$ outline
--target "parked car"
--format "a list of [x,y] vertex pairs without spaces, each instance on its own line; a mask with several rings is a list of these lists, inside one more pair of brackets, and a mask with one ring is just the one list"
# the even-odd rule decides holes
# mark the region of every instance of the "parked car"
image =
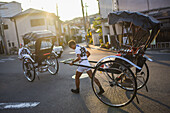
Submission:
[[63,47],[61,46],[54,46],[53,49],[53,51],[59,56],[57,57],[61,57],[61,56],[63,52]]

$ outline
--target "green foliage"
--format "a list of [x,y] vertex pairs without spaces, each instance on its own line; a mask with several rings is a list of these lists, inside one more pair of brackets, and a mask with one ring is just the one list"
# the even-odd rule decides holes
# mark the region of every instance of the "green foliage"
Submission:
[[111,46],[108,41],[105,45],[105,46],[107,49],[111,48]]
[[99,40],[100,44],[103,43],[103,39],[101,39]]
[[96,20],[94,21],[93,22],[93,26],[96,31],[98,31],[100,37],[101,35],[102,37],[102,31],[101,20],[100,19],[102,18],[99,17],[94,19]]
[[100,47],[103,48],[105,48],[105,44],[101,43]]
[[92,38],[88,38],[90,39],[89,42],[91,45],[93,43],[93,39]]

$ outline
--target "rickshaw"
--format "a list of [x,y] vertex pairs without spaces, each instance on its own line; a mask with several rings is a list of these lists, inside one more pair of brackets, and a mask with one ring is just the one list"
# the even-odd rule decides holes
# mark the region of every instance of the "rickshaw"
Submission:
[[[91,83],[93,91],[99,100],[105,104],[112,107],[121,107],[126,105],[130,103],[135,97],[139,104],[139,101],[136,94],[138,90],[144,86],[148,92],[148,89],[146,84],[149,78],[149,69],[146,63],[147,60],[152,61],[153,60],[145,55],[145,52],[151,43],[157,36],[160,31],[160,22],[152,17],[143,14],[138,12],[120,11],[116,11],[118,12],[113,12],[108,15],[108,22],[110,26],[112,26],[113,31],[114,35],[113,39],[115,40],[118,50],[118,54],[110,56],[105,57],[97,61],[88,61],[91,63],[96,63],[95,66],[86,66],[78,64],[72,64],[76,66],[88,67],[94,69],[92,78]],[[102,95],[98,95],[99,88],[95,85],[94,78],[97,78],[100,82],[102,86],[105,91]],[[68,65],[71,60],[73,59],[67,59],[60,62]],[[123,44],[122,38],[126,37]]]
[[53,47],[54,43],[56,40],[56,35],[50,31],[48,30],[44,30],[40,31],[34,31],[27,33],[23,36],[24,47],[20,53],[18,54],[20,54],[23,61],[22,65],[25,77],[30,82],[32,82],[35,78],[35,76],[37,76],[39,80],[39,73],[46,72],[48,71],[50,74],[55,75],[56,75],[59,69],[58,58],[57,60],[58,55],[53,51]]

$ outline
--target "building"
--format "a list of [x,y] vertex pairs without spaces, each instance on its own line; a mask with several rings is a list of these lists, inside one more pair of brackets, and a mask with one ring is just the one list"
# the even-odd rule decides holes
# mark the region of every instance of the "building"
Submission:
[[5,47],[7,51],[5,52],[8,52],[11,47],[18,46],[18,44],[15,30],[15,26],[13,22],[11,21],[11,17],[12,17],[17,14],[21,12],[22,12],[21,4],[17,2],[0,2],[0,22],[1,20],[0,25],[1,26],[0,33],[0,54],[2,54],[6,51],[4,51]]
[[107,39],[110,37],[110,33],[109,26],[107,20],[108,14],[113,11],[113,1],[111,0],[98,0],[99,4],[99,9],[101,21],[102,30],[103,34],[103,43],[109,42],[107,41],[111,39]]
[[[61,21],[58,16],[57,17],[54,13],[50,13],[42,10],[39,10],[31,8],[24,11],[22,11],[21,4],[16,2],[12,2],[8,3],[4,3],[4,5],[0,5],[1,8],[5,8],[4,7],[8,10],[5,10],[1,11],[1,18],[3,25],[3,30],[1,34],[4,34],[5,40],[7,47],[7,51],[9,52],[11,48],[15,47],[19,48],[21,43],[23,43],[22,36],[26,33],[31,31],[44,30],[49,30],[56,34],[58,38],[58,44],[60,44],[60,40],[62,33],[62,28]],[[1,39],[2,41],[2,36]],[[2,42],[1,40],[1,42],[0,45]],[[1,53],[3,53],[2,51]]]
[[[125,10],[132,11],[136,11],[152,16],[161,21],[161,31],[158,36],[156,40],[156,43],[152,46],[155,47],[162,47],[166,45],[169,45],[168,47],[170,47],[170,37],[169,38],[170,30],[170,26],[169,28],[170,22],[170,1],[168,0],[144,0],[146,1],[140,0],[106,0],[98,0],[99,4],[100,15],[102,23],[103,37],[103,42],[106,43],[108,38],[111,37],[112,37],[113,39],[114,35],[112,27],[107,24],[107,17],[110,12],[115,11],[121,11]],[[161,43],[164,42],[166,43]],[[159,44],[160,43],[162,44]]]
[[[76,18],[75,18],[71,20],[66,21],[63,23],[65,34],[67,38],[66,37],[67,43],[70,39],[74,39],[75,38],[77,40],[79,40],[78,42],[80,42],[80,41],[79,38],[81,38],[85,39],[85,35],[86,35],[84,30],[84,26],[83,17],[78,17]],[[94,18],[96,18],[100,16],[99,14],[92,14],[94,15],[90,15],[86,17],[85,16],[86,27],[87,31],[89,29],[92,29],[92,25],[93,25]]]
[[117,9],[121,11],[122,10],[134,11],[138,11],[147,15],[153,16],[154,18],[158,19],[161,23],[161,31],[155,41],[154,42],[156,43],[152,43],[151,46],[153,48],[170,48],[170,1],[168,0],[148,0],[144,1],[136,0],[130,0],[126,1],[122,0],[114,0],[114,2],[117,2]]
[[31,31],[44,30],[49,30],[58,35],[60,34],[59,31],[59,25],[57,25],[58,21],[56,20],[58,19],[54,13],[49,13],[45,11],[35,9],[29,8],[31,9],[28,9],[12,17],[11,16],[11,21],[14,22],[16,29],[17,36],[19,40],[19,43],[23,43],[22,40],[22,36],[26,33]]

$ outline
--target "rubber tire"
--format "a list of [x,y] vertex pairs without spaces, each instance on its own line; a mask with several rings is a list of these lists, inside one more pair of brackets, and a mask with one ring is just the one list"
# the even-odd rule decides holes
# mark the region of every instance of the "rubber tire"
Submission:
[[129,103],[133,101],[133,100],[136,96],[137,90],[137,86],[136,79],[133,72],[132,72],[130,68],[121,63],[118,64],[120,64],[127,68],[131,73],[133,78],[135,81],[134,80],[135,85],[135,89],[134,93],[132,97],[127,103],[119,105],[114,105],[116,106],[108,104],[101,100],[99,96],[97,96],[97,93],[96,95],[95,90],[93,84],[94,77],[96,72],[99,67],[105,63],[111,62],[115,62],[117,61],[113,61],[109,60],[109,61],[102,62],[99,64],[97,66],[93,72],[92,77],[91,83],[93,91],[98,99],[103,103],[108,106],[113,107],[120,107],[128,105]]
[[55,57],[57,65],[57,69],[55,73],[51,73],[48,69],[48,72],[52,75],[56,75],[57,74],[59,70],[59,66],[58,59],[54,56],[52,57]]
[[25,75],[26,79],[30,82],[33,82],[35,78],[36,73],[35,72],[35,68],[33,62],[29,59],[27,58],[24,59],[23,60],[22,67],[24,72],[24,61],[27,59],[28,59],[31,64],[32,64],[33,68],[33,74],[34,72],[33,76],[32,74],[33,78],[32,80],[28,80],[26,76]]
[[137,87],[137,91],[138,90],[144,87],[147,83],[149,79],[149,69],[147,64],[146,63],[142,66],[145,66],[147,71],[147,76],[145,82],[141,87]]

